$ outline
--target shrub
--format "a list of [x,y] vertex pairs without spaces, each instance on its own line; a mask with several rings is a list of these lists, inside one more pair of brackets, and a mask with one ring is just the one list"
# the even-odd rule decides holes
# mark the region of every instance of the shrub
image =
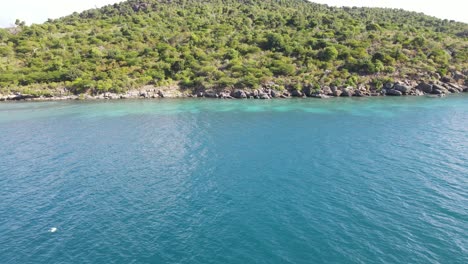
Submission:
[[338,52],[336,48],[332,46],[328,47],[327,47],[320,52],[318,56],[319,56],[319,59],[326,62],[331,61],[336,59],[338,55]]

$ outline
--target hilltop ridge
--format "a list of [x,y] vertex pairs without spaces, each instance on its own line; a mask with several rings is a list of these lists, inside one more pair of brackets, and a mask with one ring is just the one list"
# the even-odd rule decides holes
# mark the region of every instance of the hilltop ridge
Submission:
[[[420,84],[437,85],[444,89],[443,93],[463,91],[468,83],[468,24],[439,19],[418,13],[395,9],[346,7],[340,8],[299,0],[133,0],[69,15],[42,24],[27,26],[19,22],[14,29],[0,29],[0,94],[9,95],[18,93],[42,96],[87,94],[92,96],[108,93],[123,94],[129,91],[150,90],[155,98],[169,90],[171,95],[186,96],[213,93],[218,97],[228,93],[232,97],[237,90],[246,91],[247,96],[254,91],[273,90],[282,95],[337,95],[336,89],[345,94],[352,88],[351,95],[406,94],[411,92],[395,90],[393,84],[408,86],[412,90]],[[432,93],[433,89],[419,89],[424,93]]]

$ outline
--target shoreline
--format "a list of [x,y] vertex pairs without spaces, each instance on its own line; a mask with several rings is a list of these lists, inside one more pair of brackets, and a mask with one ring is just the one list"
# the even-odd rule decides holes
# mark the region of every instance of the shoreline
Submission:
[[188,98],[236,99],[258,99],[262,100],[296,98],[311,98],[324,99],[340,97],[352,97],[415,96],[443,97],[449,94],[464,93],[468,93],[468,86],[462,85],[458,83],[448,82],[428,83],[422,82],[418,84],[406,82],[397,82],[393,83],[387,83],[380,89],[369,89],[363,86],[357,88],[349,86],[345,87],[325,86],[319,89],[310,87],[305,87],[301,90],[291,89],[286,89],[278,90],[276,84],[271,83],[259,89],[199,89],[194,91],[184,89],[178,86],[167,86],[163,87],[145,86],[122,93],[116,93],[108,92],[96,94],[71,94],[65,89],[55,94],[46,96],[35,94],[12,93],[5,95],[0,94],[0,102],[13,101],[53,101],[76,100],[114,100],[137,99]]

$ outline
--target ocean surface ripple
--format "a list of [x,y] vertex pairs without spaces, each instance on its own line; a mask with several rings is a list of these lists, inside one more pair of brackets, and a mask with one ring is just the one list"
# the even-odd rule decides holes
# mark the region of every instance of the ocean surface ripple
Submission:
[[238,100],[142,100],[133,101],[0,103],[0,263],[360,263],[468,263],[468,97],[460,95],[440,99],[424,98],[378,98],[314,100],[297,99],[262,101]]

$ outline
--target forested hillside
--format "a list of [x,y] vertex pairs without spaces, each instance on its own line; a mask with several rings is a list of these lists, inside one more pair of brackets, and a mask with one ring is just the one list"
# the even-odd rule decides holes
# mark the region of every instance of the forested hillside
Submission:
[[63,88],[76,94],[85,93],[119,92],[148,85],[160,86],[178,85],[184,89],[258,88],[267,83],[274,83],[277,89],[291,88],[299,90],[306,86],[318,88],[325,85],[348,86],[371,86],[378,90],[385,82],[405,79],[430,82],[444,77],[451,78],[455,75],[466,79],[468,67],[468,24],[438,19],[417,13],[391,9],[365,8],[339,8],[316,4],[303,0],[133,0],[79,13],[37,25],[27,26],[18,20],[16,28],[0,29],[0,92],[25,91],[48,92]]

